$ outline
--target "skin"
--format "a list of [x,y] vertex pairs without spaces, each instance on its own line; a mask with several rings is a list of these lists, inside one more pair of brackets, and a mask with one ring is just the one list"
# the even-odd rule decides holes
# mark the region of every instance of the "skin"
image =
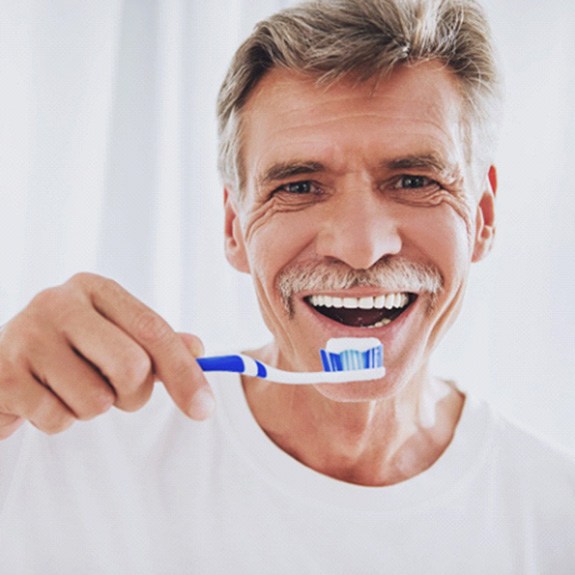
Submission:
[[[255,357],[287,370],[320,370],[318,352],[330,337],[377,336],[384,344],[387,376],[376,382],[352,382],[344,385],[282,386],[246,377],[242,382],[256,421],[277,445],[310,467],[338,479],[366,485],[389,485],[416,475],[433,464],[450,443],[465,399],[456,388],[429,375],[429,356],[458,313],[465,290],[470,264],[489,253],[494,233],[495,168],[489,167],[478,184],[465,160],[462,121],[462,104],[456,77],[437,62],[430,62],[397,69],[388,79],[360,84],[342,81],[328,87],[317,87],[311,78],[290,71],[274,69],[263,78],[249,98],[243,112],[243,159],[247,185],[241,196],[226,189],[226,250],[229,261],[239,270],[252,275],[263,317],[274,337],[273,343],[250,353]],[[382,328],[352,328],[324,318],[304,302],[305,292],[294,295],[291,316],[281,300],[277,282],[285,268],[324,264],[365,271],[382,259],[399,257],[436,268],[444,280],[437,298],[422,292],[410,309],[397,320]],[[383,286],[327,294],[340,297],[388,294]]]

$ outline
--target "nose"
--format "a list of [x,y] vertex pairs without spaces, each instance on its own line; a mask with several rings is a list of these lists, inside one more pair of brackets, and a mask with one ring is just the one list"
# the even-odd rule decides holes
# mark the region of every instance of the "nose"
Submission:
[[363,190],[356,193],[343,193],[336,199],[334,198],[328,217],[323,221],[321,229],[316,239],[316,252],[321,256],[338,260],[355,269],[368,269],[383,257],[397,254],[401,251],[402,245],[398,218],[388,200],[375,191]]

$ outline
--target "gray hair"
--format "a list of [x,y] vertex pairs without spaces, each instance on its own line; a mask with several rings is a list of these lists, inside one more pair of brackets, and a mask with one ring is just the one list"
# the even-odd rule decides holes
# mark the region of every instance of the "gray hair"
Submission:
[[360,81],[388,75],[396,66],[438,59],[451,69],[459,80],[464,106],[464,129],[467,161],[485,167],[490,163],[495,142],[500,96],[499,78],[489,26],[481,6],[474,0],[314,0],[282,11],[259,23],[252,33],[236,52],[219,93],[217,107],[219,130],[219,172],[225,184],[240,195],[245,185],[241,154],[241,111],[254,88],[267,71],[276,67],[305,73],[316,78],[318,83],[325,84],[350,76]]

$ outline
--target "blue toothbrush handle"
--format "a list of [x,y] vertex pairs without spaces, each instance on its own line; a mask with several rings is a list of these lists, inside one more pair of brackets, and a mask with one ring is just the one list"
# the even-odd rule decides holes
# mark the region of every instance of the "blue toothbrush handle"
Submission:
[[223,356],[203,357],[196,359],[203,371],[224,371],[242,373],[245,368],[242,358],[236,355],[227,355]]
[[239,355],[226,355],[222,356],[202,357],[196,360],[203,371],[218,371],[242,373],[259,377],[265,378],[267,374],[267,370],[264,364],[249,357],[243,357]]

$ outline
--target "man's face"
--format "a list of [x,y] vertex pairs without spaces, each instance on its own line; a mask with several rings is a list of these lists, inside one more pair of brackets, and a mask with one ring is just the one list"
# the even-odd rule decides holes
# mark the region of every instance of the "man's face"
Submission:
[[487,178],[480,188],[472,188],[465,153],[458,86],[452,74],[435,62],[397,69],[390,78],[379,82],[339,82],[327,88],[316,86],[311,78],[275,68],[262,79],[244,107],[242,154],[246,185],[242,199],[226,194],[227,256],[235,267],[252,275],[263,316],[274,337],[274,355],[280,368],[296,370],[320,370],[319,351],[331,337],[378,337],[384,345],[386,376],[381,381],[317,386],[321,393],[339,401],[364,400],[387,396],[425,372],[427,360],[439,336],[457,315],[471,261],[481,258],[489,250],[493,220],[493,192]]

